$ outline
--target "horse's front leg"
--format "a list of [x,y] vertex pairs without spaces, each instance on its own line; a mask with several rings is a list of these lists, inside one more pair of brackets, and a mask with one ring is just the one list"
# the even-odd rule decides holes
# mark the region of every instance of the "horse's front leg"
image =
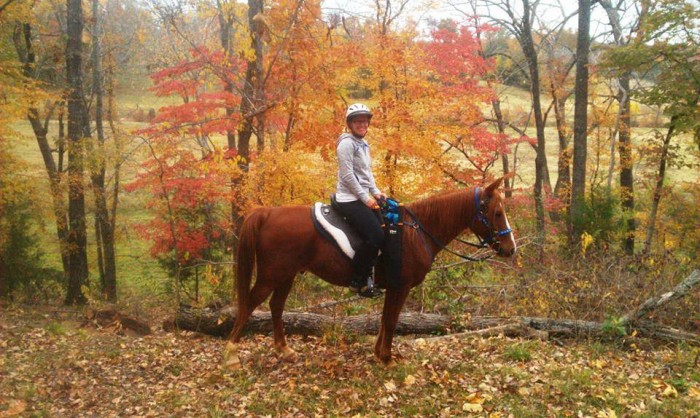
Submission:
[[392,349],[393,335],[397,325],[400,313],[410,290],[408,286],[397,289],[388,289],[386,294],[385,299],[380,330],[375,347],[375,356],[384,364],[389,366],[393,365],[391,349]]
[[273,326],[274,346],[284,360],[292,362],[296,360],[297,356],[295,351],[290,348],[287,344],[284,329],[284,325],[282,320],[282,316],[285,304],[293,284],[294,276],[292,276],[273,292],[269,306],[270,306]]

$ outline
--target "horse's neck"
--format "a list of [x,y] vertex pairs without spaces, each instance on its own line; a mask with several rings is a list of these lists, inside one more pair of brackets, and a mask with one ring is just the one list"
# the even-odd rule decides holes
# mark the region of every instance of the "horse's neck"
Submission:
[[474,191],[471,189],[438,196],[431,197],[415,203],[409,206],[425,229],[444,244],[448,243],[469,227],[474,215],[473,203],[471,203],[474,199]]

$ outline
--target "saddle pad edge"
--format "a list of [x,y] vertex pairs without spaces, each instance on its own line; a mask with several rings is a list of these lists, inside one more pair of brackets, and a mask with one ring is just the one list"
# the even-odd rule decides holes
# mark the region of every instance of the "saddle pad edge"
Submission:
[[317,201],[314,205],[314,212],[318,221],[335,240],[338,245],[343,252],[351,259],[355,256],[355,252],[350,243],[347,237],[343,231],[337,228],[327,221],[321,212],[323,204]]

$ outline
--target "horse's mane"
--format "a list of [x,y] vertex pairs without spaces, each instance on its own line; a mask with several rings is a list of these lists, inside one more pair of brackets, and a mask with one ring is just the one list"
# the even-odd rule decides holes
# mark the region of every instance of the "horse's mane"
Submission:
[[416,215],[424,224],[430,220],[439,220],[439,222],[432,222],[438,229],[430,232],[441,234],[448,232],[458,232],[464,229],[468,218],[469,202],[468,195],[471,189],[463,190],[445,192],[407,204],[406,207]]

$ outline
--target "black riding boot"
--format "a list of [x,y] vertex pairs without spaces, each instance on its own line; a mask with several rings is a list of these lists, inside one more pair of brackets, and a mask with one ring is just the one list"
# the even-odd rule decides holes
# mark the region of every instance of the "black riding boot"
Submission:
[[353,259],[353,276],[350,283],[350,289],[363,297],[373,298],[379,296],[383,293],[381,289],[377,288],[372,277],[372,270],[377,260],[378,248],[368,243],[364,243],[358,250]]
[[352,291],[356,293],[360,296],[368,298],[374,298],[382,295],[383,291],[374,284],[374,279],[370,276],[361,276],[353,275],[349,286]]

